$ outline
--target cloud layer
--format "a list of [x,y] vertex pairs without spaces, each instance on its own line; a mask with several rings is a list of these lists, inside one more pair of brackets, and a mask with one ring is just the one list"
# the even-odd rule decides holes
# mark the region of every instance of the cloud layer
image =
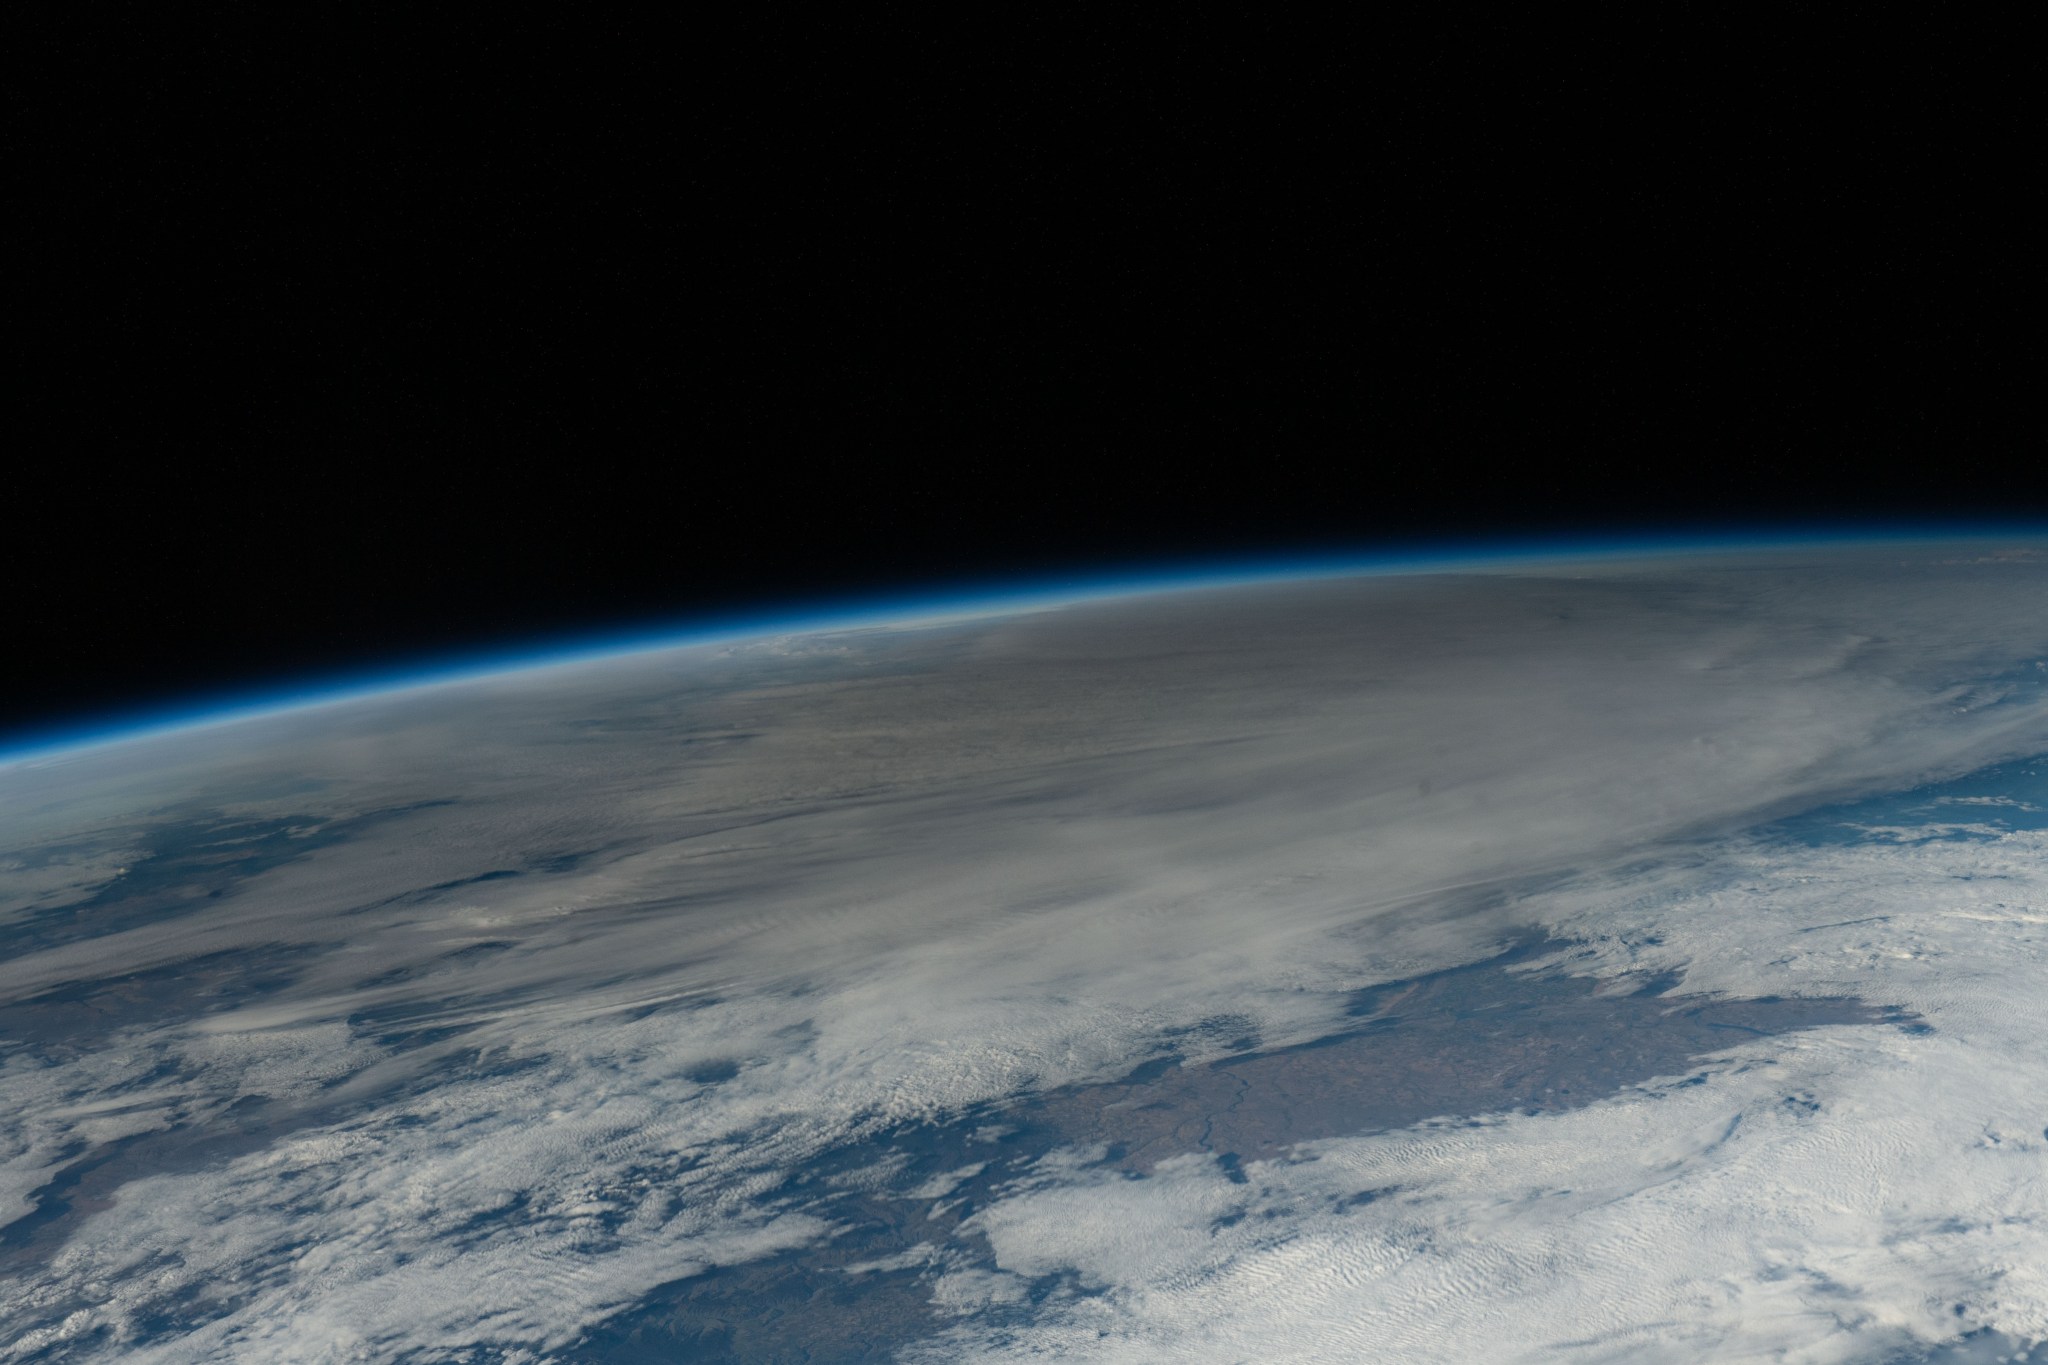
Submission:
[[[1832,1360],[1980,1326],[2048,1334],[2028,1272],[2041,1117],[2020,1127],[2031,1072],[1988,1073],[2034,1022],[2008,993],[2031,962],[2036,838],[1798,850],[1730,840],[1756,819],[2047,748],[2048,571],[2034,557],[1897,549],[1302,583],[1161,595],[1006,618],[672,651],[372,699],[0,770],[6,820],[0,1032],[0,1219],[30,1229],[4,1258],[12,1358],[335,1359],[476,1347],[543,1358],[667,1280],[830,1238],[831,1218],[785,1198],[790,1172],[884,1125],[1113,1075],[1221,1012],[1277,1045],[1329,1031],[1358,987],[1481,957],[1516,924],[1539,923],[1593,946],[1576,971],[1683,970],[1690,989],[1856,994],[1925,1011],[1931,1036],[1834,1029],[1729,1062],[1703,1084],[1553,1117],[1328,1142],[1233,1181],[1200,1156],[1111,1187],[1087,1166],[1047,1167],[975,1218],[996,1263],[934,1278],[937,1311],[960,1313],[947,1350],[1169,1360],[1196,1340],[1242,1343],[1245,1358],[1416,1358],[1510,1323],[1530,1347],[1639,1359],[1789,1348]],[[194,842],[268,820],[310,850],[129,918],[103,909],[165,829]],[[1948,885],[1962,856],[2014,906],[1834,939],[1797,917]],[[976,1312],[1011,1302],[1017,1279],[1058,1271],[1103,1291],[1035,1315],[1029,1336],[977,1336]],[[73,1178],[98,1202],[52,1221],[45,1186]],[[1999,1142],[1948,1167],[1962,1128],[1997,1119]],[[1403,1192],[1341,1213],[1314,1213],[1363,1181]],[[1954,805],[1944,820],[1980,824],[1993,806]]]

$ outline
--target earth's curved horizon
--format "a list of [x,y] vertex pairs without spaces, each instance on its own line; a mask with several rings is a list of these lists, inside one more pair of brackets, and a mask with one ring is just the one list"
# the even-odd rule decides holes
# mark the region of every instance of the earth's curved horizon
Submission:
[[0,1360],[2048,1360],[2048,761],[2048,534],[2039,530],[1452,549],[1375,563],[1290,560],[890,599],[439,664],[15,741],[0,753],[0,1180]]
[[0,733],[0,767],[62,758],[77,751],[328,705],[534,669],[601,662],[630,655],[703,645],[737,645],[759,638],[847,629],[879,629],[946,616],[985,616],[1172,592],[1351,576],[1372,577],[1679,556],[1972,543],[2030,543],[2048,540],[2048,523],[1904,523],[1897,525],[1827,525],[1793,532],[1777,527],[1720,531],[1469,537],[1418,542],[1397,550],[1332,549],[1308,554],[1255,554],[1171,559],[1148,567],[982,575],[963,588],[908,587],[860,594],[822,594],[736,611],[706,611],[585,633],[571,632],[392,659],[376,665],[331,668],[250,689],[196,689],[172,704],[116,706],[73,716],[17,724],[15,734]]

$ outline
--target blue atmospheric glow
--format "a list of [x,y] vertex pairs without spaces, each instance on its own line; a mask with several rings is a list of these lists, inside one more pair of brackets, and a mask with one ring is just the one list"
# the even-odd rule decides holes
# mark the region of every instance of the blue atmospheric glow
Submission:
[[704,614],[686,622],[653,623],[607,633],[469,651],[436,659],[329,675],[315,682],[230,693],[76,725],[48,728],[0,749],[0,767],[57,759],[87,749],[424,687],[665,649],[819,631],[886,627],[947,616],[985,616],[1159,592],[1341,576],[1452,571],[1555,561],[1830,547],[2048,537],[2048,523],[1939,525],[1917,522],[1789,532],[1781,528],[1742,531],[1449,540],[1395,551],[1328,550],[1290,556],[1218,557],[1121,572],[1095,571],[976,581],[941,590],[906,591],[741,613]]

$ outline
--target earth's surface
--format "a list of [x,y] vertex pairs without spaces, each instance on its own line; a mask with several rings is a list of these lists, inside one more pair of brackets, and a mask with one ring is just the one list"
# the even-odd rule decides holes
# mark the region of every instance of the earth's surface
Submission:
[[1981,539],[1510,562],[1154,590],[561,661],[17,756],[0,765],[0,1361],[1561,1361],[2048,1360],[2048,863],[2048,552]]

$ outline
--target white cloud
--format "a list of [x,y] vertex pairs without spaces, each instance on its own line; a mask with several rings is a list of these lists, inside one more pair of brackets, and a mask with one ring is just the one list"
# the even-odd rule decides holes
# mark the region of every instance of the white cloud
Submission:
[[[1029,1277],[1073,1270],[1102,1291],[993,1338],[963,1325],[933,1349],[932,1359],[1064,1359],[1797,1361],[1887,1360],[1988,1326],[2007,1344],[2048,1338],[2048,1027],[2048,837],[2019,833],[1996,842],[1817,850],[1753,845],[1639,876],[1562,888],[1529,909],[1594,944],[1570,963],[1610,973],[1682,969],[1688,992],[1859,994],[1910,1006],[1934,1031],[1839,1026],[1752,1044],[1704,1068],[1705,1085],[1653,1084],[1582,1110],[1312,1143],[1280,1161],[1247,1163],[1240,1187],[1207,1158],[1186,1157],[1137,1182],[1098,1169],[1018,1192],[976,1216],[1001,1269]],[[1339,1213],[1344,1196],[1364,1189],[1387,1193]],[[1838,924],[1845,902],[1871,917]]]

